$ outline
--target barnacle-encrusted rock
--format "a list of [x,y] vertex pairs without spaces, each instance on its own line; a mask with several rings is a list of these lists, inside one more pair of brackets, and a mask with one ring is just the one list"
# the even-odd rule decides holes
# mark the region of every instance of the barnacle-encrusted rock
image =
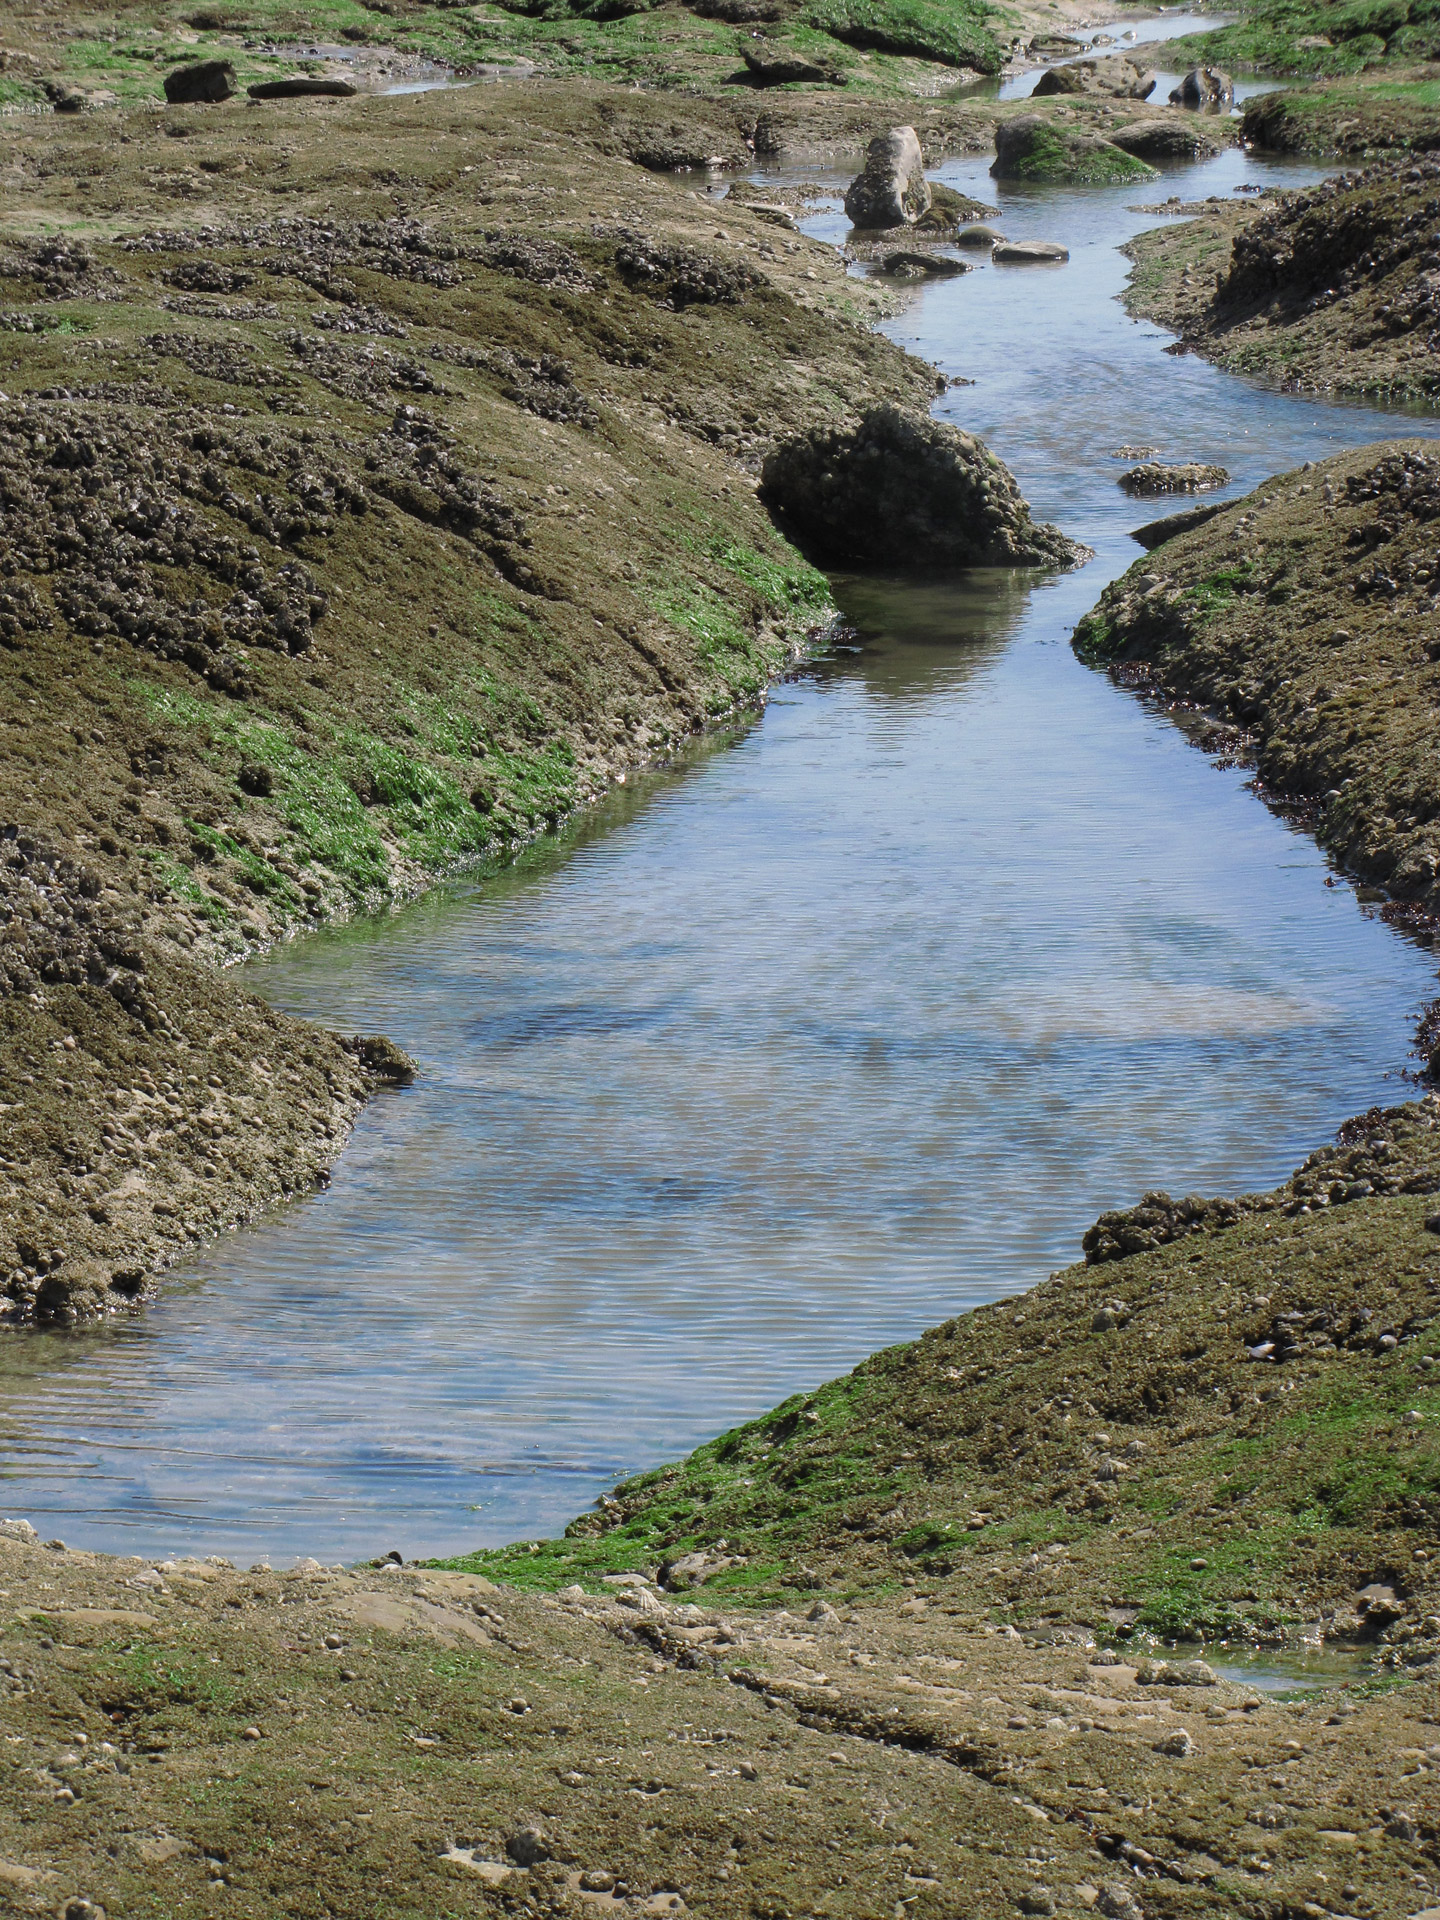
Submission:
[[820,428],[778,446],[763,463],[761,490],[793,535],[817,554],[833,560],[869,566],[952,567],[977,565],[1072,567],[1090,555],[1054,527],[1034,522],[1012,476],[980,440],[956,428],[885,404],[869,410],[854,428]]

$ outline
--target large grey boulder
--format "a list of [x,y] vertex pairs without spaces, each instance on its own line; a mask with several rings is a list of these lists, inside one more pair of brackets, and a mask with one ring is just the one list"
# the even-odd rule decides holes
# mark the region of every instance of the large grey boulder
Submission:
[[171,104],[219,103],[228,99],[235,93],[236,77],[234,67],[227,59],[211,59],[188,64],[174,70],[164,77],[163,86],[166,100]]
[[1171,91],[1169,98],[1171,103],[1195,109],[1216,111],[1233,106],[1234,101],[1234,84],[1230,76],[1221,70],[1204,66],[1197,66],[1185,74],[1179,86]]
[[1094,60],[1083,60],[1047,70],[1033,88],[1033,98],[1084,94],[1139,99],[1148,98],[1157,84],[1157,75],[1124,55]]
[[763,463],[761,493],[789,534],[820,559],[843,565],[889,568],[947,568],[979,565],[1066,568],[1080,564],[1090,554],[1052,526],[1034,522],[1011,474],[980,440],[952,426],[886,403],[870,409],[854,427],[816,428],[776,447]]
[[933,197],[924,176],[924,163],[919,141],[913,127],[901,125],[870,141],[864,169],[847,190],[844,205],[847,214],[855,228],[882,229],[914,224],[929,210]]

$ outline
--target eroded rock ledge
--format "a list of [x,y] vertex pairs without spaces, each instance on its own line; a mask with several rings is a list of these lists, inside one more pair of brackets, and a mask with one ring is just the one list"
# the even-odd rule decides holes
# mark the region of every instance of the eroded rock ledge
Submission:
[[1069,568],[1081,564],[1091,553],[1050,525],[1034,522],[1011,474],[978,438],[944,423],[885,404],[868,410],[854,427],[819,428],[782,443],[764,460],[761,491],[794,539],[817,557],[840,564],[902,568],[988,566]]

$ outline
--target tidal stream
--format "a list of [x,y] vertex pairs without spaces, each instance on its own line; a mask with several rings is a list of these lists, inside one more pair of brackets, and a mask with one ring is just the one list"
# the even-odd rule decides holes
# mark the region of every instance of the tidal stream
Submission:
[[[663,1460],[971,1304],[1016,1291],[1075,1258],[1088,1221],[1150,1187],[1223,1193],[1272,1184],[1357,1109],[1402,1098],[1413,1015],[1434,990],[1434,961],[1327,880],[1325,860],[1160,714],[1074,660],[1072,625],[1138,551],[1126,531],[1148,514],[1115,485],[1125,443],[1230,467],[1236,488],[1341,447],[1436,423],[1268,392],[1164,351],[1168,337],[1123,315],[1121,240],[1155,221],[1132,203],[1317,176],[1232,153],[1145,190],[996,190],[978,160],[943,169],[950,184],[1000,202],[1006,233],[1065,240],[1066,268],[981,268],[921,292],[888,331],[959,378],[939,412],[988,438],[1040,514],[1098,549],[1083,572],[1037,580],[985,572],[943,582],[837,579],[834,590],[856,637],[778,690],[763,719],[624,789],[595,815],[483,882],[449,885],[403,913],[306,940],[251,967],[251,982],[284,1008],[344,1029],[385,1030],[424,1063],[417,1085],[374,1101],[326,1191],[220,1243],[169,1275],[146,1312],[93,1330],[7,1337],[0,1349],[3,1508],[74,1544],[125,1551],[337,1556],[440,1553],[559,1528],[622,1472]],[[832,206],[811,227],[839,239],[844,219]]]

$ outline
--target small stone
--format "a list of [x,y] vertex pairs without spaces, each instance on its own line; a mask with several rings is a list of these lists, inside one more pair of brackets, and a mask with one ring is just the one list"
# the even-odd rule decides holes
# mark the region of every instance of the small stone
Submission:
[[1110,1920],[1145,1920],[1144,1911],[1129,1883],[1122,1881],[1111,1881],[1101,1888],[1096,1903],[1098,1910]]
[[1090,1655],[1088,1664],[1093,1667],[1112,1667],[1120,1664],[1120,1656],[1115,1650],[1108,1648],[1098,1648]]
[[572,1584],[560,1590],[557,1596],[560,1601],[567,1604],[578,1604],[586,1600],[588,1596],[584,1587],[578,1584]]
[[1204,1570],[1208,1563],[1206,1558],[1202,1556],[1196,1556],[1191,1559],[1190,1564],[1191,1570],[1196,1571]]
[[1416,1822],[1407,1812],[1396,1812],[1385,1824],[1385,1832],[1389,1837],[1413,1844],[1419,1837],[1419,1830]]
[[1424,1221],[1424,1229],[1431,1233],[1440,1235],[1440,1211],[1427,1216]]
[[592,1870],[581,1873],[579,1884],[583,1890],[593,1892],[608,1892],[613,1890],[615,1883],[615,1876],[606,1870]]
[[752,1781],[758,1778],[758,1770],[753,1762],[745,1760],[739,1763],[738,1772],[741,1778]]
[[1044,1886],[1034,1886],[1021,1893],[1017,1903],[1019,1910],[1022,1914],[1033,1916],[1051,1916],[1057,1912],[1057,1900],[1052,1890]]
[[66,1901],[60,1910],[61,1920],[106,1920],[106,1912],[103,1907],[84,1897],[72,1897]]
[[261,1730],[257,1727],[252,1725],[246,1727],[242,1733],[242,1739],[249,1741],[257,1741],[261,1739],[262,1735]]
[[345,1681],[352,1681],[357,1680],[358,1676],[355,1670],[348,1668],[341,1668],[340,1678]]
[[342,1637],[336,1632],[325,1634],[323,1644],[326,1649],[333,1650],[339,1650],[344,1644]]
[[536,1863],[550,1858],[550,1850],[544,1834],[534,1826],[520,1829],[506,1840],[506,1850],[512,1860],[521,1867],[528,1868]]
[[1153,1750],[1158,1754],[1169,1757],[1183,1758],[1191,1756],[1196,1750],[1196,1744],[1188,1731],[1182,1728],[1166,1736],[1156,1743]]

